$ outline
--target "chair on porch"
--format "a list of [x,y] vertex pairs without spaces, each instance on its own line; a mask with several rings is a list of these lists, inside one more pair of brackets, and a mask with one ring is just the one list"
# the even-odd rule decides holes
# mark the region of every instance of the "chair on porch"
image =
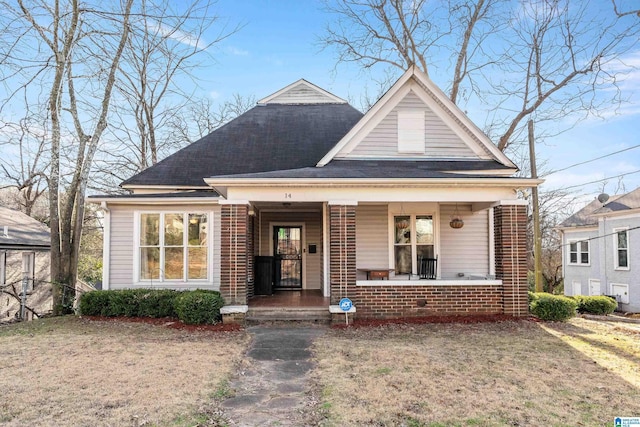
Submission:
[[436,279],[437,273],[437,258],[430,258],[419,256],[418,259],[418,273],[419,279],[432,279],[432,280]]

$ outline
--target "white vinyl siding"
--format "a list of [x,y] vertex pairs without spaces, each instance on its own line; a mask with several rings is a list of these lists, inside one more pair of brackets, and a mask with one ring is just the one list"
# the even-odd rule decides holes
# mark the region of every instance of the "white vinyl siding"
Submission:
[[422,112],[424,121],[424,134],[423,138],[424,148],[419,154],[412,154],[411,158],[474,158],[478,157],[470,147],[439,117],[414,93],[410,92],[366,137],[348,154],[344,157],[348,158],[355,157],[394,158],[406,158],[408,154],[398,152],[398,115],[400,111]]
[[489,237],[489,210],[472,213],[470,205],[458,204],[457,209],[459,214],[464,221],[464,226],[460,229],[453,229],[448,225],[456,209],[456,205],[440,205],[440,254],[438,261],[442,278],[457,279],[461,272],[465,277],[478,276],[487,276],[490,270]]
[[398,153],[407,153],[424,154],[425,150],[425,126],[424,111],[400,110],[398,113],[397,123],[398,131]]
[[35,285],[35,252],[22,252],[22,277],[24,281],[25,277],[28,280],[27,289],[34,289]]
[[199,205],[187,205],[177,208],[139,205],[131,206],[112,206],[110,208],[111,225],[110,230],[111,235],[109,273],[109,289],[123,289],[138,286],[150,286],[149,282],[140,282],[134,276],[135,264],[138,255],[134,253],[137,238],[134,234],[135,213],[143,211],[148,212],[176,212],[177,210],[187,212],[210,212],[209,220],[212,225],[209,230],[209,239],[213,239],[211,259],[211,277],[205,283],[201,281],[193,282],[172,282],[162,283],[154,281],[152,286],[159,287],[182,289],[199,288],[220,289],[220,207],[216,205],[209,206]]
[[[323,255],[322,222],[322,212],[259,212],[259,218],[260,222],[259,229],[259,255],[266,256],[272,255],[272,248],[273,242],[270,238],[271,235],[270,230],[270,225],[289,224],[287,225],[298,224],[303,225],[304,240],[305,246],[303,254],[303,279],[304,289],[321,289],[321,275]],[[308,246],[311,244],[316,245],[316,254],[308,254]],[[258,247],[258,241],[255,246]]]
[[[385,269],[394,267],[389,267],[389,257],[388,253],[389,249],[388,234],[388,209],[387,205],[358,205],[356,208],[356,267],[359,268]],[[365,279],[364,273],[358,272],[359,279]]]

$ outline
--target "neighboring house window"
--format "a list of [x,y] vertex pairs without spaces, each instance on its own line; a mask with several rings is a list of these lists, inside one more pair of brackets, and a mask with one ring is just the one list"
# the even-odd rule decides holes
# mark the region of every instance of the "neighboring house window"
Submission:
[[31,252],[22,252],[22,262],[23,280],[26,278],[28,281],[27,285],[27,289],[35,289],[35,276],[34,278],[35,270],[35,253]]
[[140,231],[139,250],[140,270],[139,279],[144,280],[175,281],[204,280],[208,279],[208,215],[203,213],[142,213],[140,217]]
[[424,111],[398,110],[398,130],[398,153],[414,153],[425,154],[425,115]]
[[618,269],[629,269],[629,259],[628,257],[629,253],[628,230],[626,229],[619,230],[614,228],[614,245],[615,267]]
[[6,284],[6,252],[4,251],[0,251],[0,285],[2,285]]
[[417,261],[419,257],[433,258],[435,253],[434,246],[434,241],[433,218],[431,215],[403,215],[394,217],[394,247],[395,269],[395,274],[407,274],[417,271]]
[[577,265],[589,265],[589,241],[574,241],[569,243],[569,263]]

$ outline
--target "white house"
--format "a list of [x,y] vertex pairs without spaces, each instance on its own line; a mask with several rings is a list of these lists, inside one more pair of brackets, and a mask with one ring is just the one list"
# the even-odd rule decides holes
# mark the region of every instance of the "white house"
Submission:
[[603,202],[597,199],[561,223],[558,228],[562,235],[563,253],[563,266],[566,295],[606,295],[617,296],[620,310],[640,313],[640,253],[636,249],[640,244],[640,235],[637,230],[640,226],[640,188],[628,193],[609,197]]
[[92,197],[89,201],[101,204],[106,214],[103,288],[167,287],[177,289],[203,288],[220,290],[227,304],[242,313],[261,299],[256,295],[296,291],[317,295],[326,310],[334,310],[341,298],[351,298],[360,317],[426,316],[444,314],[505,314],[519,316],[528,314],[527,293],[526,203],[517,198],[517,190],[537,185],[541,181],[512,177],[518,168],[420,71],[411,67],[364,116],[340,98],[302,79],[259,101],[257,106],[205,137],[122,183],[129,195]]

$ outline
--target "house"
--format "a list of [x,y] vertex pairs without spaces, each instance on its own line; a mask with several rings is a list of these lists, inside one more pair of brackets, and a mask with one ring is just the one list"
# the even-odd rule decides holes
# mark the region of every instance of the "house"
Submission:
[[557,228],[562,235],[563,253],[563,270],[565,295],[609,295],[617,297],[619,309],[631,312],[640,312],[640,275],[636,274],[640,265],[640,253],[636,249],[640,244],[640,236],[636,231],[640,224],[640,188],[626,194],[608,197],[604,194],[562,222]]
[[512,177],[518,168],[419,70],[411,67],[364,116],[340,98],[302,79],[263,99],[255,107],[219,129],[120,184],[132,194],[90,197],[89,201],[100,204],[106,213],[103,288],[167,287],[177,289],[205,288],[220,290],[226,302],[225,313],[241,314],[262,298],[256,295],[293,289],[318,295],[328,311],[340,313],[338,302],[343,298],[350,298],[359,317],[395,317],[452,314],[505,314],[519,316],[528,315],[527,293],[526,202],[517,199],[517,190],[537,185],[541,181]]
[[50,280],[50,234],[48,228],[38,221],[18,211],[0,206],[0,322],[12,320],[20,316],[23,281],[27,291],[25,318],[32,319],[34,314],[38,316],[52,311],[52,290]]

